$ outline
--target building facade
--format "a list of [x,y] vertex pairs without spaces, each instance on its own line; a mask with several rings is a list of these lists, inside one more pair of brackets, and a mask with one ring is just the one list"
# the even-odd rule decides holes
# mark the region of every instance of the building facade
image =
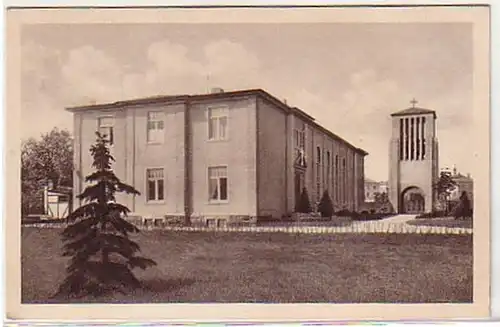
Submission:
[[432,211],[437,200],[434,186],[439,177],[438,158],[438,143],[436,135],[436,111],[415,107],[415,101],[412,107],[392,114],[392,137],[390,142],[389,161],[389,200],[397,213],[410,213],[414,214]]
[[[364,200],[364,158],[367,154],[321,126],[309,115],[297,108],[291,107],[261,89],[226,92],[220,90],[210,94],[154,97],[104,104],[67,108],[74,114],[75,156],[74,195],[81,193],[85,187],[84,178],[91,170],[90,146],[95,142],[95,130],[100,131],[110,139],[112,154],[115,158],[114,169],[117,176],[137,189],[141,194],[137,196],[124,195],[116,200],[123,202],[137,215],[151,217],[189,217],[193,223],[205,223],[209,220],[222,220],[226,223],[255,220],[259,217],[281,218],[293,212],[302,188],[307,188],[313,208],[324,190],[328,190],[336,209],[356,210]],[[80,204],[75,198],[75,208]]]
[[459,172],[456,167],[452,169],[446,167],[441,169],[441,172],[445,172],[449,174],[451,178],[455,183],[455,188],[451,190],[449,200],[454,201],[459,201],[460,197],[464,191],[467,193],[468,198],[470,201],[471,205],[473,205],[473,180],[469,173],[465,175]]

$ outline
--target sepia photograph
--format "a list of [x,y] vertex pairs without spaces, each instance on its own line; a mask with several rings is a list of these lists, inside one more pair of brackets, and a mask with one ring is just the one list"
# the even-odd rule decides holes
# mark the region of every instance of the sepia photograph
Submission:
[[[489,61],[488,6],[438,8],[233,8],[94,10],[88,9],[8,10],[8,90],[9,140],[8,182],[12,189],[7,219],[8,243],[20,249],[9,254],[12,314],[43,318],[52,305],[64,305],[60,312],[52,307],[51,318],[83,303],[101,307],[101,317],[119,311],[111,305],[124,305],[121,317],[160,317],[154,313],[134,312],[134,305],[151,305],[165,318],[175,318],[173,304],[183,304],[184,318],[198,315],[188,305],[218,305],[222,317],[251,318],[240,308],[229,314],[236,304],[257,305],[253,318],[336,317],[385,318],[402,317],[487,317],[489,308]],[[282,305],[278,315],[269,312],[275,304]],[[310,311],[300,316],[301,304]],[[310,304],[321,305],[316,313]]]

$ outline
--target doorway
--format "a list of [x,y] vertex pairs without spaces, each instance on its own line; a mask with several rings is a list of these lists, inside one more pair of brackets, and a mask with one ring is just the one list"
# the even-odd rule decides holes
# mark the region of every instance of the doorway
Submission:
[[302,190],[304,187],[304,173],[301,171],[295,171],[294,183],[295,195],[295,204],[296,208],[298,204],[299,203],[302,191]]
[[411,187],[402,192],[402,213],[411,214],[419,214],[425,212],[425,198],[423,192],[420,188],[416,187]]

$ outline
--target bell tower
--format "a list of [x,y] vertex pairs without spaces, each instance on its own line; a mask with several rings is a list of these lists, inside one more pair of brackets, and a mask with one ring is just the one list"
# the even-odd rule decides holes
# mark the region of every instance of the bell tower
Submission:
[[389,199],[397,213],[417,214],[432,211],[436,200],[436,193],[433,186],[438,178],[438,142],[436,136],[436,112],[432,110],[416,107],[417,101],[413,99],[409,108],[391,114],[392,124],[392,136],[390,141],[389,160]]

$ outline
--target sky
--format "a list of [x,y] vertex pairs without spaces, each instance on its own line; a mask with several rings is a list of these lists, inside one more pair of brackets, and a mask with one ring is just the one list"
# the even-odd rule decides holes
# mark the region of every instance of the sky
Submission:
[[417,106],[435,110],[437,114],[437,134],[440,150],[439,159],[441,168],[456,166],[463,174],[472,170],[470,156],[474,144],[469,136],[473,129],[473,86],[472,25],[464,23],[364,23],[222,24],[50,24],[24,25],[22,32],[21,72],[22,138],[37,137],[55,127],[73,130],[72,115],[64,107],[130,99],[144,96],[206,93],[211,87],[220,87],[227,91],[251,88],[260,88],[313,116],[323,126],[369,153],[365,161],[366,178],[383,181],[388,179],[388,155],[391,132],[391,113],[407,108],[414,97],[418,102]]

